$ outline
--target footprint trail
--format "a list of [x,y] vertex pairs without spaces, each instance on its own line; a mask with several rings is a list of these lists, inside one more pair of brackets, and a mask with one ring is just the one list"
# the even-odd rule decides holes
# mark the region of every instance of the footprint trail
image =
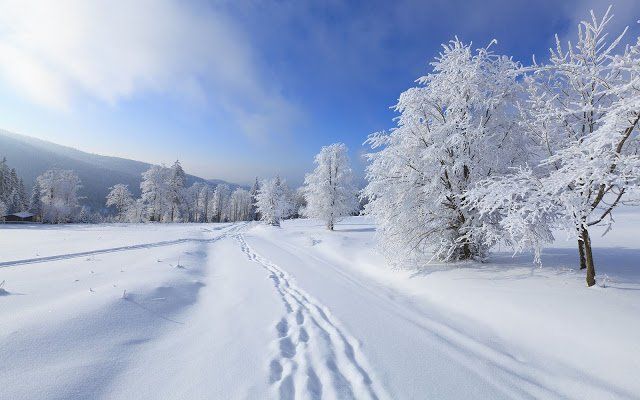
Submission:
[[256,253],[247,243],[242,233],[234,236],[249,259],[258,264],[267,271],[282,302],[286,312],[274,327],[276,338],[274,342],[274,355],[269,365],[269,381],[274,391],[280,399],[310,399],[314,400],[324,398],[349,399],[385,399],[389,398],[380,386],[372,380],[366,360],[359,350],[356,340],[342,329],[328,309],[299,288],[288,274],[274,263]]

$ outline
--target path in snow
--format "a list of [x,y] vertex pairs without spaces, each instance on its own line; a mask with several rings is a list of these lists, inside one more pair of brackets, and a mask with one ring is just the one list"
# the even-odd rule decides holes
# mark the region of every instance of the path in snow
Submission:
[[286,313],[276,325],[277,338],[276,343],[277,353],[271,361],[269,367],[270,374],[269,379],[281,399],[307,398],[319,399],[325,396],[342,399],[373,399],[388,398],[381,388],[372,381],[367,364],[359,350],[356,340],[348,335],[337,323],[327,308],[317,302],[295,284],[289,275],[275,264],[256,253],[246,242],[242,234],[234,235],[246,256],[267,271],[285,307]]

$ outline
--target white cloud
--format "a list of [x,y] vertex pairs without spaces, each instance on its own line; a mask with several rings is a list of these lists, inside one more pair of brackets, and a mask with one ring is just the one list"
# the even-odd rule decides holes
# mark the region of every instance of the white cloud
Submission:
[[[86,96],[111,104],[141,93],[155,92],[159,94],[181,92],[207,98],[219,105],[249,134],[262,134],[264,130],[283,129],[288,114],[295,113],[294,107],[262,79],[249,42],[227,17],[207,5],[175,0],[70,0],[48,1],[0,0],[0,76],[19,93],[37,104],[57,109],[69,110]],[[242,119],[248,116],[260,122],[260,129]]]

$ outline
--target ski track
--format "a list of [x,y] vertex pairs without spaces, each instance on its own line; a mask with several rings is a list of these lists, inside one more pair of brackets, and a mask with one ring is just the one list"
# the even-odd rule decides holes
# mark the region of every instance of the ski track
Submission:
[[310,399],[314,400],[323,398],[350,399],[386,399],[390,397],[372,380],[363,356],[358,349],[357,341],[340,328],[328,309],[299,288],[288,274],[275,264],[253,251],[242,234],[238,233],[234,236],[249,259],[258,264],[268,272],[276,290],[284,305],[286,312],[276,325],[275,355],[269,365],[269,382],[280,399]]
[[[240,224],[234,224],[228,227],[220,229],[222,234],[211,238],[186,238],[149,243],[94,250],[87,251],[83,252],[71,253],[57,255],[10,261],[0,262],[0,268],[15,266],[20,265],[46,262],[63,260],[93,255],[135,250],[147,248],[161,247],[186,243],[190,242],[195,243],[212,243],[228,236],[229,235],[238,231],[246,225],[245,222]],[[205,232],[213,232],[210,230],[202,230]]]

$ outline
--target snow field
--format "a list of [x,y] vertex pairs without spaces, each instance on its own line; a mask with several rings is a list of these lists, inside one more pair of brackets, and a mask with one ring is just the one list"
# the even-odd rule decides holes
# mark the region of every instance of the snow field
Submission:
[[534,268],[529,255],[516,256],[498,251],[487,264],[432,265],[412,271],[390,269],[375,249],[375,228],[366,218],[356,217],[340,222],[332,233],[318,220],[288,220],[279,228],[253,224],[162,224],[35,227],[2,226],[0,240],[9,247],[0,260],[0,281],[5,281],[0,299],[0,397],[14,399],[49,398],[89,398],[236,399],[259,398],[293,399],[552,398],[639,398],[640,343],[640,272],[637,267],[640,248],[634,240],[640,217],[629,213],[609,235],[593,240],[600,286],[585,288],[582,271],[575,271],[576,257],[572,242],[560,242],[543,252],[543,268]]

